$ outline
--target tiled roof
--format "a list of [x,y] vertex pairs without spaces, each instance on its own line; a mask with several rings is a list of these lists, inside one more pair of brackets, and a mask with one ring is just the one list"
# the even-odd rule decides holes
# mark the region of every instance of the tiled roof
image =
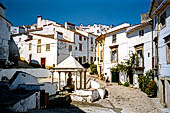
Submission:
[[65,69],[83,69],[83,67],[76,59],[71,56],[70,56],[67,58],[59,64],[58,64],[56,68]]
[[38,34],[32,34],[35,35],[43,37],[50,38],[54,39],[54,35],[50,35]]

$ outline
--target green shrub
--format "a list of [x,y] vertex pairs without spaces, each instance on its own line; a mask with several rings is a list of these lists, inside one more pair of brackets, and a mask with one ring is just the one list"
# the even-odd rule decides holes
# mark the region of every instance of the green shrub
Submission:
[[146,87],[145,92],[148,96],[155,97],[157,96],[157,90],[158,88],[156,82],[153,80],[151,81],[147,84],[147,89]]
[[139,84],[139,88],[144,92],[145,92],[145,88],[146,89],[149,82],[149,77],[147,76],[142,75],[140,76],[139,76],[138,80]]
[[122,85],[128,87],[129,86],[129,82],[126,82]]
[[97,69],[97,64],[96,66],[93,62],[90,66],[91,72],[90,70],[90,74],[98,74]]

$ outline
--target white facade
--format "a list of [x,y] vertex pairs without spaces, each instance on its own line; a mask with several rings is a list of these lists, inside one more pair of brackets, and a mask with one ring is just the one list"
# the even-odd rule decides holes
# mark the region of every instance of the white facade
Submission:
[[9,51],[9,47],[8,42],[10,39],[10,26],[12,25],[5,17],[5,8],[0,2],[0,59],[2,63],[1,64],[5,62],[7,59],[8,61]]
[[168,0],[164,0],[160,1],[156,0],[152,2],[150,10],[150,17],[152,18],[153,22],[153,38],[154,42],[153,47],[154,45],[154,56],[155,66],[154,64],[155,72],[155,79],[157,82],[159,86],[159,90],[160,102],[168,108],[170,108],[170,86],[170,32],[169,34],[170,26],[170,16],[169,18],[170,12],[170,1]]
[[[94,63],[95,57],[95,42],[96,36],[89,33],[87,33],[83,31],[79,31],[74,29],[75,28],[74,24],[72,24],[67,22],[66,21],[65,26],[63,26],[52,21],[42,19],[42,17],[38,15],[37,19],[37,23],[30,26],[22,26],[25,27],[26,31],[25,33],[13,34],[12,36],[18,47],[21,59],[26,61],[29,62],[32,60],[34,60],[38,61],[40,65],[46,64],[45,65],[47,68],[54,67],[69,56],[71,53],[73,57],[74,57],[82,64],[89,62],[90,64],[91,60],[90,60],[91,58]],[[90,48],[92,48],[91,52]]]
[[112,28],[112,25],[110,26],[98,24],[95,24],[91,26],[90,25],[86,26],[83,26],[81,23],[81,25],[76,27],[77,30],[79,30],[94,34],[95,35],[100,36],[101,34],[105,34],[107,31],[108,30]]
[[[136,68],[142,68],[142,73],[134,73],[133,79],[132,77],[131,79],[131,83],[132,83],[137,87],[138,87],[138,83],[137,85],[138,79],[138,75],[143,74],[145,74],[148,70],[152,69],[152,49],[153,51],[152,44],[152,28],[150,24],[148,23],[135,25],[133,26],[129,26],[131,25],[126,23],[121,25],[120,25],[110,30],[111,31],[102,36],[98,37],[98,54],[98,71],[102,71],[100,73],[104,75],[105,78],[110,80],[111,82],[113,76],[111,72],[111,68],[115,66],[117,64],[122,62],[126,62],[124,61],[130,58],[128,57],[133,53],[141,55],[142,56],[138,56],[138,64],[136,64]],[[127,74],[123,73],[119,73],[119,81],[123,83],[127,81],[128,78],[125,75]],[[142,31],[142,35],[141,33]],[[141,54],[140,52],[141,50]]]
[[[38,78],[35,77],[29,74],[25,73],[18,73],[16,78],[11,84],[9,88],[11,90],[17,89],[20,84],[38,84]],[[13,78],[15,76],[14,74]]]

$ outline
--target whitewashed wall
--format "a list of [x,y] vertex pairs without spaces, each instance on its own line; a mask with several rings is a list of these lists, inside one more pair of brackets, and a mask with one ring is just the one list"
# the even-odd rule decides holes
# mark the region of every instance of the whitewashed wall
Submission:
[[[136,49],[135,51],[135,46],[142,44],[144,44],[144,68],[145,66],[144,71],[144,75],[148,70],[152,69],[152,30],[150,25],[146,25],[148,26],[139,29],[139,30],[134,30],[136,31],[127,34],[128,40],[128,44],[129,52],[133,51],[131,52],[135,53]],[[143,28],[144,30],[144,36],[140,36],[138,35],[140,30],[142,30]],[[149,54],[151,55],[148,55]]]
[[104,56],[104,74],[108,79],[111,75],[110,68],[114,67],[117,63],[112,63],[111,60],[111,48],[110,50],[109,46],[118,45],[119,45],[118,48],[118,62],[120,63],[124,61],[125,58],[126,60],[129,56],[128,55],[128,40],[126,36],[126,32],[124,31],[126,31],[124,28],[124,30],[117,32],[116,33],[116,43],[112,43],[112,35],[115,33],[113,33],[109,35],[105,38]]
[[[166,25],[163,29],[159,28],[160,30],[160,68],[161,66],[160,74],[162,77],[166,76],[170,77],[170,64],[167,64],[167,60],[166,55],[167,51],[166,53],[166,43],[164,38],[169,35],[170,35],[170,31],[169,33],[170,29],[170,5],[168,5],[160,14],[161,16],[163,12],[164,13],[165,10],[166,12]],[[160,28],[160,25],[159,26]]]
[[9,89],[12,90],[17,89],[18,85],[21,84],[38,84],[38,79],[35,77],[31,75],[24,73],[19,73],[17,77],[10,86]]
[[26,112],[31,109],[34,109],[38,106],[40,109],[40,92],[35,92],[34,94],[29,97],[25,99],[20,100],[20,101],[13,105],[8,108],[11,110],[17,112]]

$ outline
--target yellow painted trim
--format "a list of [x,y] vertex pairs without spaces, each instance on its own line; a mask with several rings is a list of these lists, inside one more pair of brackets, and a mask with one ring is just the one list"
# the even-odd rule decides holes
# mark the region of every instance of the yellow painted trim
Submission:
[[105,43],[105,39],[103,39],[103,67],[102,74],[104,71],[104,49]]
[[99,63],[99,42],[98,44],[98,65]]
[[48,65],[44,66],[48,69],[51,68],[53,68],[53,66],[49,66]]
[[24,57],[20,57],[21,62],[22,61],[25,61],[25,58]]

